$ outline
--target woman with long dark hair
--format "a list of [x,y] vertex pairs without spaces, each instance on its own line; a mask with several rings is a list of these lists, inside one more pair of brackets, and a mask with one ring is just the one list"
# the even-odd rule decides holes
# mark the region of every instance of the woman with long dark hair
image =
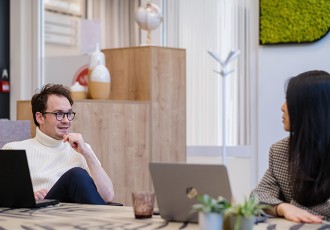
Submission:
[[269,156],[269,167],[262,179],[256,188],[252,191],[251,195],[256,195],[260,203],[270,204],[273,207],[266,212],[274,216],[283,217],[291,221],[311,223],[320,223],[324,219],[330,218],[330,109],[330,74],[324,71],[308,71],[290,79],[287,84],[286,95],[286,102],[281,106],[284,129],[290,133],[290,136],[278,142],[271,146]]

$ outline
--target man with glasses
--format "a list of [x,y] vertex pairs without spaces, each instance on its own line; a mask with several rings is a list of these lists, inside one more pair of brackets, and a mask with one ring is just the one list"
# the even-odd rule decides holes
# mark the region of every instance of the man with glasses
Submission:
[[112,201],[114,197],[113,185],[111,180],[105,172],[90,146],[84,140],[81,134],[69,132],[71,125],[76,113],[72,109],[73,101],[71,97],[70,90],[61,85],[55,84],[47,84],[37,93],[32,98],[31,102],[34,121],[36,127],[36,136],[31,139],[6,144],[2,149],[25,149],[27,155],[34,192],[36,199],[56,199],[63,202],[94,204],[105,204]]

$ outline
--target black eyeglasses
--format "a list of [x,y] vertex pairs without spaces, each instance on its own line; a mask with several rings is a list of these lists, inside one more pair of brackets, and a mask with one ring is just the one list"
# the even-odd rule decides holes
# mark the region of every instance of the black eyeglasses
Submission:
[[64,119],[65,115],[66,115],[68,120],[71,121],[75,118],[75,115],[76,113],[72,111],[65,113],[60,111],[58,112],[42,112],[42,114],[51,114],[55,115],[56,119],[56,120],[61,121]]

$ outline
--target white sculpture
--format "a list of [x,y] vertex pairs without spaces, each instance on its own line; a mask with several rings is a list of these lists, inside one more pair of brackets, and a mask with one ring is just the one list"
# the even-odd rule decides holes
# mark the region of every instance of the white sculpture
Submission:
[[135,15],[135,20],[141,29],[145,30],[148,32],[147,37],[147,44],[149,45],[151,41],[151,31],[155,29],[160,25],[163,20],[162,14],[162,10],[156,5],[151,3],[151,1],[150,0],[143,6],[141,6],[136,10]]
[[226,60],[223,61],[220,57],[219,54],[214,51],[208,51],[208,53],[220,63],[222,67],[222,70],[220,72],[215,70],[215,71],[224,77],[233,72],[235,71],[233,70],[228,71],[228,64],[236,58],[240,53],[240,51],[238,50],[231,50],[227,56]]
[[[220,64],[222,68],[220,71],[214,70],[215,72],[219,74],[223,77],[222,90],[222,160],[224,165],[226,165],[226,159],[227,155],[226,150],[226,115],[227,117],[226,110],[226,96],[225,77],[231,73],[235,71],[233,70],[229,70],[229,63],[236,59],[240,53],[240,51],[238,50],[234,50],[230,51],[225,60],[222,60],[217,52],[208,50],[208,53]],[[220,124],[219,126],[219,131],[220,129]]]

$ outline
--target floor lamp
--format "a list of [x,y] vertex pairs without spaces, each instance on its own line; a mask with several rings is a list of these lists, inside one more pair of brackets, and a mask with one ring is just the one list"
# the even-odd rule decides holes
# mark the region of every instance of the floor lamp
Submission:
[[[238,50],[234,50],[230,51],[225,60],[222,60],[217,52],[208,50],[208,52],[221,66],[221,71],[213,70],[217,73],[221,75],[223,80],[222,83],[222,109],[223,113],[222,120],[222,161],[225,166],[227,164],[226,160],[227,156],[226,149],[226,121],[227,117],[226,108],[226,76],[235,71],[233,69],[229,71],[229,63],[236,59],[240,53],[240,51]],[[220,126],[219,124],[219,129],[217,130],[220,130]]]

